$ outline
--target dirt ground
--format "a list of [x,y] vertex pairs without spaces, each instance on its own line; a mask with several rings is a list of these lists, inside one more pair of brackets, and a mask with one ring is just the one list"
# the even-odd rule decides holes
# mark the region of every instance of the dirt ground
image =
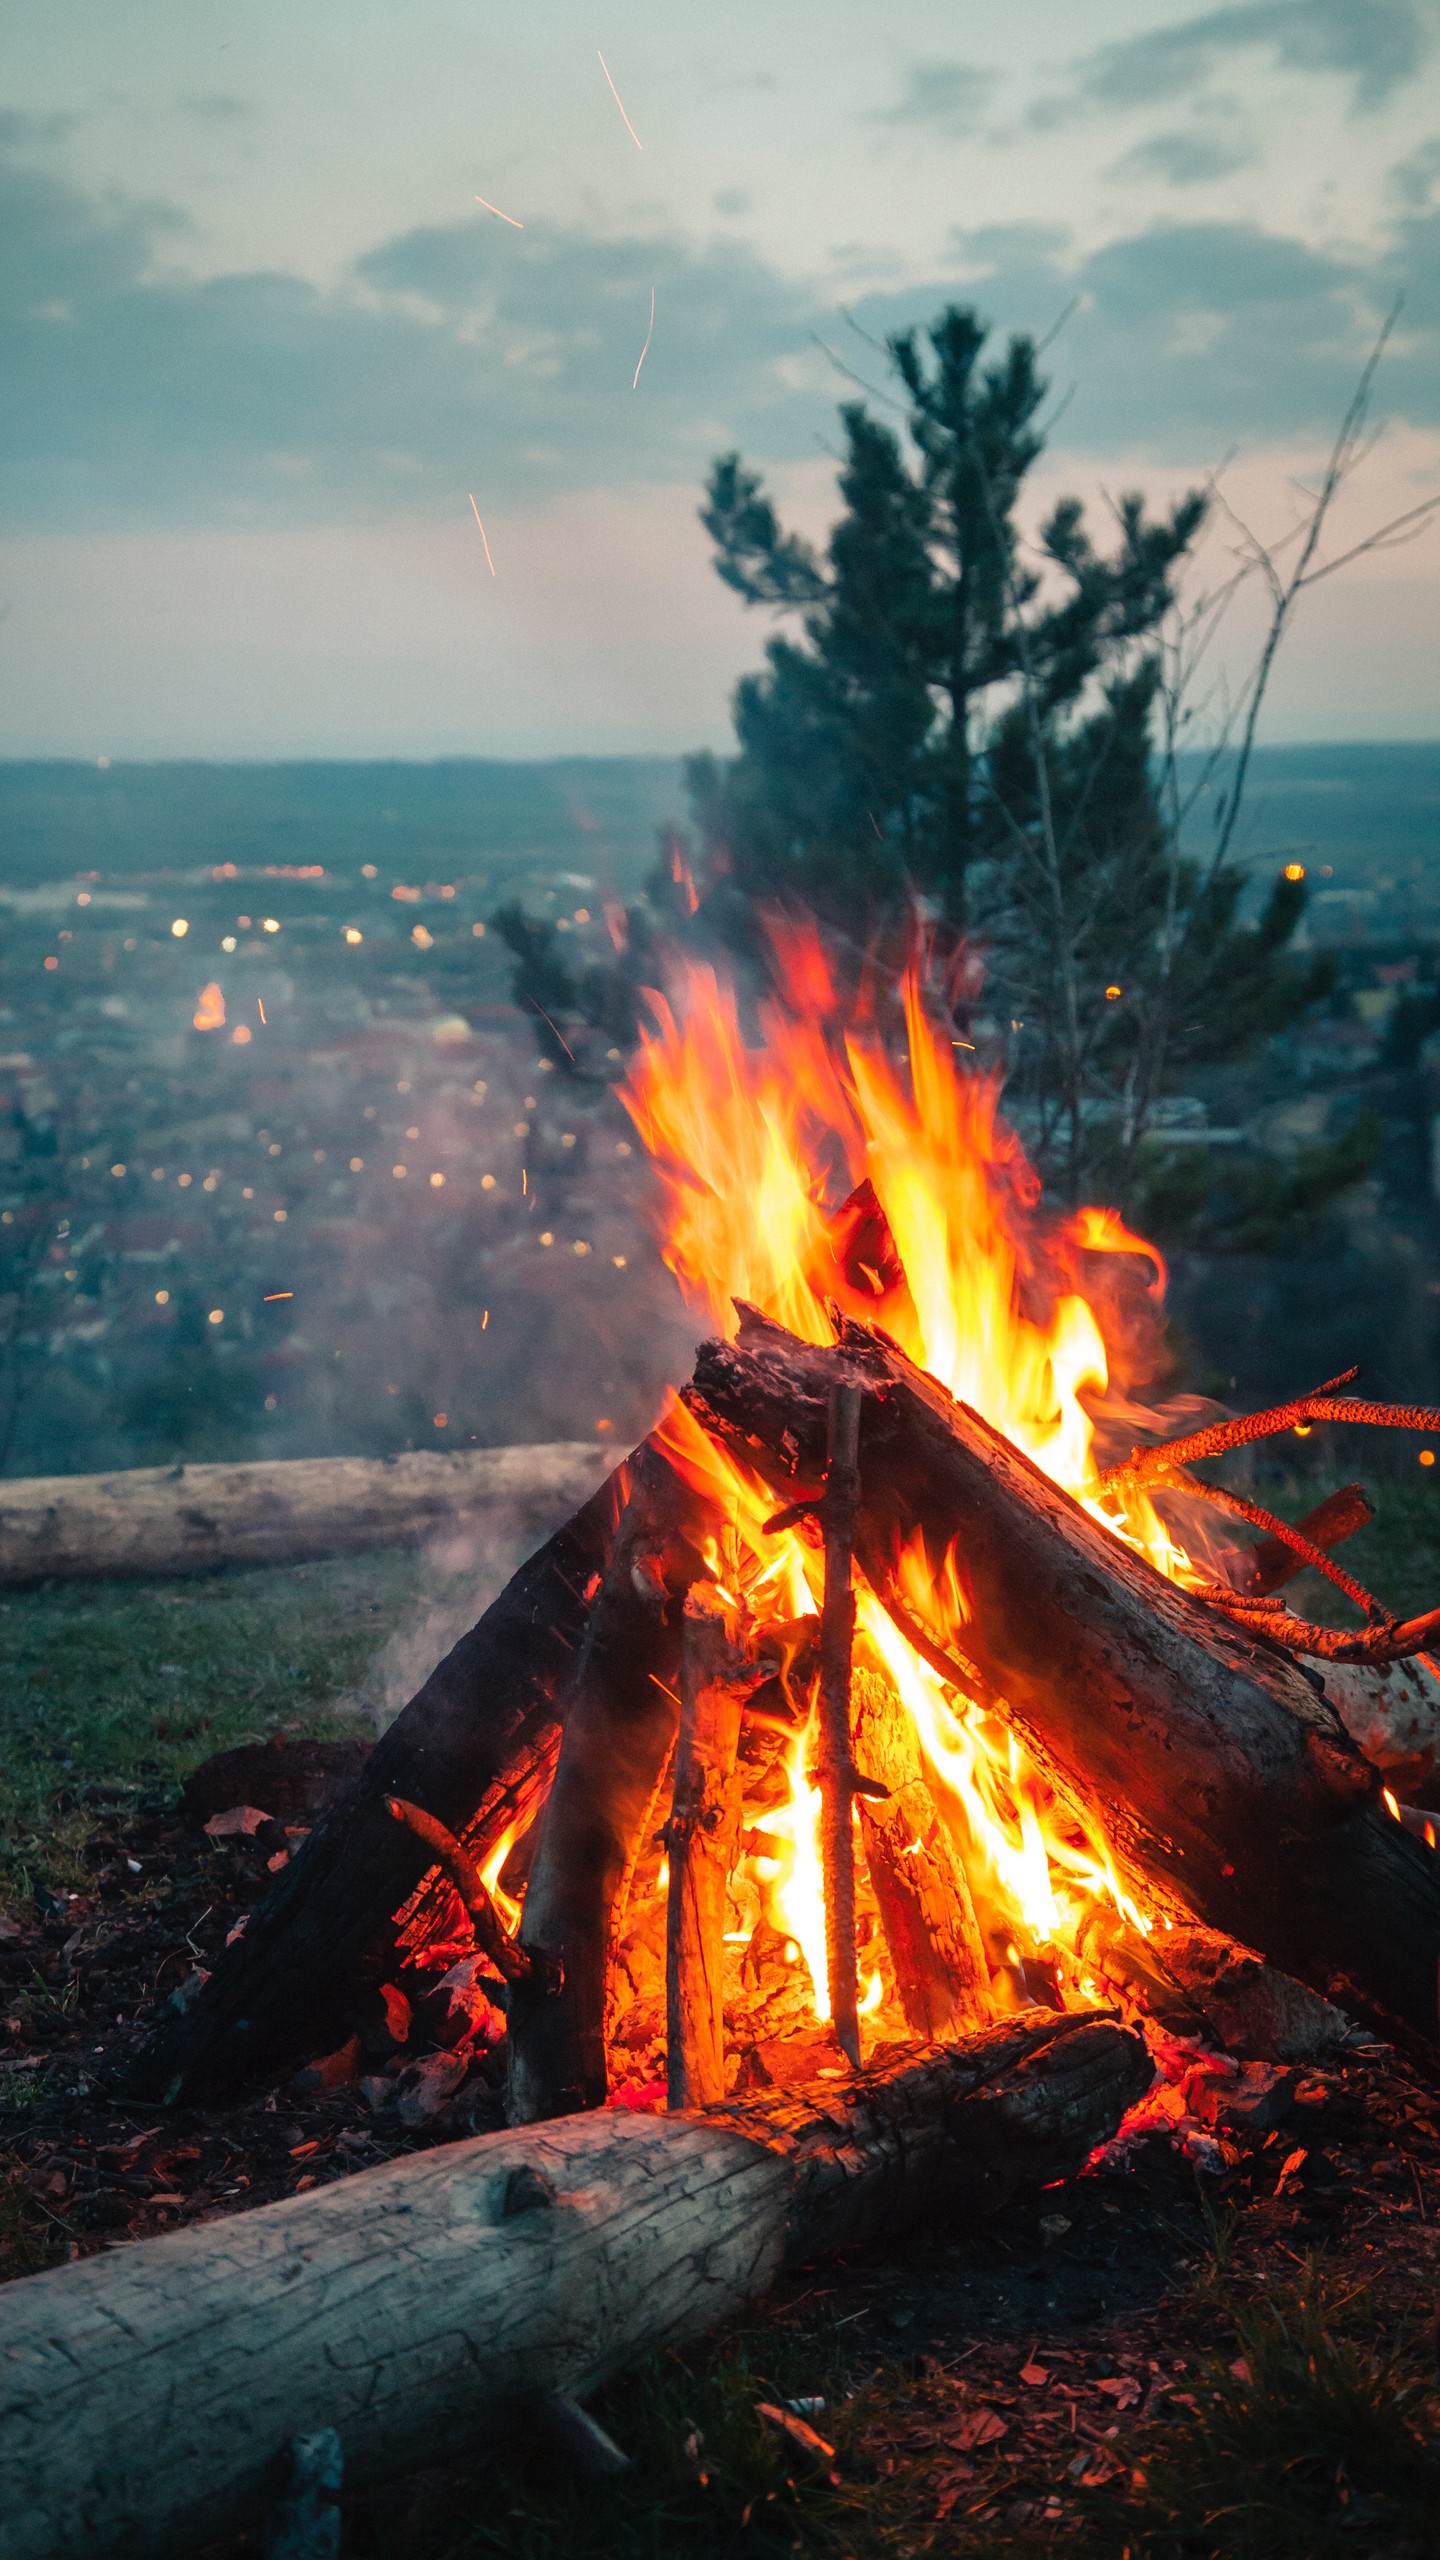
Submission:
[[[603,2398],[604,2421],[635,2460],[624,2484],[581,2500],[520,2454],[502,2474],[457,2460],[350,2510],[353,2550],[423,2560],[470,2552],[762,2554],[1076,2550],[1142,2555],[1440,2551],[1440,2464],[1436,2455],[1436,2306],[1440,2291],[1440,2073],[1377,2044],[1304,2077],[1289,2119],[1202,2173],[1158,2130],[979,2226],[919,2235],[900,2256],[815,2267],[785,2284],[744,2329],[621,2380]],[[411,2057],[422,2031],[399,2043],[382,2014],[338,2087],[286,2085],[228,2109],[163,2112],[126,2101],[125,2071],[157,2009],[214,1958],[289,1850],[283,1824],[215,1841],[181,1819],[169,1792],[134,1806],[89,1836],[85,1891],[53,1891],[0,1924],[0,2276],[7,2278],[309,2189],[499,2122],[498,2063],[479,2057],[460,2086],[436,2092]],[[831,2452],[807,2463],[755,2413],[774,2398],[798,2400]]]

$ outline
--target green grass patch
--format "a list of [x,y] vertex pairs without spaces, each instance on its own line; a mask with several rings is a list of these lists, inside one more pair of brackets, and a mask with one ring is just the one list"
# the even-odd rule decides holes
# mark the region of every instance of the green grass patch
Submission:
[[88,1838],[121,1822],[142,1795],[167,1794],[209,1753],[284,1730],[313,1735],[355,1732],[341,1703],[416,1600],[421,1569],[410,1551],[383,1552],[288,1568],[239,1571],[193,1582],[72,1585],[16,1595],[0,1604],[0,1900],[14,1900],[41,1887],[77,1887],[84,1879],[83,1851]]
[[1134,2560],[1326,2560],[1326,2554],[1440,2554],[1440,2451],[1435,2361],[1427,2326],[1397,2323],[1363,2290],[1342,2292],[1313,2265],[1298,2282],[1231,2307],[1232,2349],[1199,2363],[1188,2385],[1193,2409],[1179,2408],[1137,2447],[1143,2484],[1133,2505],[1112,2520],[1097,2548],[1130,2549]]

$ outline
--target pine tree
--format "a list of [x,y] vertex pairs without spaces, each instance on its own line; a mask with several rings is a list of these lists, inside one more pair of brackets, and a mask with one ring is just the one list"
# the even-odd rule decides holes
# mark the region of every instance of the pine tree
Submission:
[[861,403],[844,405],[840,510],[823,554],[781,525],[760,478],[732,452],[714,464],[702,513],[721,577],[750,603],[799,626],[768,641],[765,670],[741,679],[733,705],[738,754],[691,758],[687,776],[703,837],[716,921],[749,938],[756,909],[794,900],[853,942],[878,941],[918,898],[942,941],[968,936],[985,957],[980,1031],[1000,1055],[1046,1171],[1075,1192],[1097,1150],[1131,1164],[1155,1097],[1182,1058],[1226,1054],[1310,1002],[1317,982],[1285,957],[1301,908],[1287,886],[1256,928],[1236,922],[1244,876],[1226,861],[1208,871],[1184,859],[1158,786],[1152,736],[1161,672],[1160,636],[1207,508],[1198,491],[1155,518],[1138,495],[1120,499],[1108,548],[1097,547],[1078,499],[1061,500],[1027,548],[1015,520],[1027,477],[1044,447],[1039,417],[1047,392],[1032,340],[1020,334],[987,363],[988,332],[972,310],[949,307],[927,332],[894,335],[884,349],[901,423],[879,423]]

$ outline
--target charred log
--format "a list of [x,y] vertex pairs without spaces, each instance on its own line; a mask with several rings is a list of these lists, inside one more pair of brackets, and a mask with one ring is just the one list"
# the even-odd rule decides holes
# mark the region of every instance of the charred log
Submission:
[[888,1680],[861,1667],[854,1678],[854,1734],[857,1763],[888,1791],[883,1798],[861,1797],[860,1812],[865,1855],[901,2000],[911,2031],[927,2040],[947,2039],[979,2025],[990,2013],[989,1972],[968,1882],[962,1863],[939,1818],[925,1774],[914,1724]]
[[[1372,2001],[1435,2037],[1440,1936],[1440,1859],[1388,1816],[1377,1779],[1311,1677],[1253,1629],[1227,1623],[1104,1529],[1006,1440],[881,1338],[847,1322],[839,1348],[811,1347],[747,1310],[738,1342],[703,1345],[689,1397],[694,1411],[788,1499],[812,1499],[823,1474],[829,1391],[842,1378],[865,1388],[857,1553],[867,1575],[910,1638],[957,1684],[1002,1704],[1065,1800],[1094,1810],[1131,1878],[1156,1881],[1198,1920],[1248,1944],[1322,1989],[1337,1971],[1359,1981]],[[952,1550],[971,1602],[960,1656],[947,1631],[924,1627],[894,1588],[896,1542],[920,1541],[935,1578]]]
[[506,1774],[542,1746],[562,1713],[564,1692],[585,1635],[590,1593],[609,1558],[626,1475],[622,1468],[522,1566],[486,1613],[440,1664],[374,1749],[354,1790],[317,1825],[219,1963],[185,2017],[167,2019],[141,2066],[138,2083],[147,2096],[169,2102],[209,2098],[343,2042],[366,1990],[393,1965],[397,1918],[434,1862],[423,1843],[389,1816],[385,1801],[393,1795],[419,1803],[451,1832],[462,1835],[489,1789],[503,1797]]
[[694,1502],[659,1451],[646,1446],[634,1461],[629,1499],[589,1616],[566,1700],[559,1760],[540,1823],[521,1927],[522,1948],[546,1959],[556,1988],[544,1989],[540,1969],[511,1992],[507,2110],[513,2123],[524,2124],[601,2105],[608,2091],[604,2018],[615,1914],[676,1733],[683,1597],[700,1569],[700,1555],[686,1533],[694,1518]]
[[723,2016],[723,1956],[727,1885],[738,1843],[741,1791],[738,1750],[744,1701],[767,1675],[745,1660],[730,1639],[721,1602],[700,1588],[686,1600],[681,1671],[681,1704],[672,1808],[665,1835],[669,1861],[667,1912],[667,2100],[672,2111],[715,2103],[725,2095]]

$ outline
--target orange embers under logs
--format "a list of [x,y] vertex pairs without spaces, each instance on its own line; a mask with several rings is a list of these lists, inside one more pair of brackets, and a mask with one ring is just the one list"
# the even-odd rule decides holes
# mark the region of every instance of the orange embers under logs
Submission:
[[[1050,1215],[1017,1138],[998,1115],[998,1081],[968,1068],[927,1007],[918,967],[904,986],[904,1017],[887,1040],[872,1012],[843,1008],[817,940],[795,933],[781,946],[782,994],[757,1008],[757,1037],[743,1034],[735,992],[707,968],[692,965],[655,1011],[622,1097],[662,1177],[665,1255],[696,1313],[733,1335],[735,1298],[750,1301],[807,1341],[834,1340],[827,1302],[879,1326],[1110,1527],[1178,1580],[1194,1577],[1145,1494],[1118,1508],[1098,1497],[1095,1439],[1109,1412],[1133,1436],[1138,1417],[1115,1383],[1132,1376],[1140,1338],[1154,1340],[1166,1276],[1159,1256],[1107,1209]],[[970,1875],[999,1996],[1030,1997],[1039,1975],[1084,1994],[1073,1944],[1088,1909],[1103,1898],[1148,1930],[1159,1914],[1135,1908],[1096,1822],[1058,1804],[1004,1721],[938,1679],[860,1582],[857,1595],[860,1652],[887,1674],[915,1722],[936,1806]],[[795,1531],[765,1534],[775,1500],[677,1404],[659,1428],[668,1455],[734,1528],[725,1569],[711,1562],[751,1621],[813,1617],[821,1600],[820,1555]],[[751,1825],[735,1894],[779,1930],[809,1970],[817,2015],[825,2016],[824,1919],[809,1736],[802,1731],[787,1746],[788,1800]],[[950,1557],[940,1585],[915,1555],[900,1562],[929,1621],[958,1633],[968,1613],[963,1557]],[[865,2007],[878,2010],[888,1986],[862,1953],[860,1979]]]

